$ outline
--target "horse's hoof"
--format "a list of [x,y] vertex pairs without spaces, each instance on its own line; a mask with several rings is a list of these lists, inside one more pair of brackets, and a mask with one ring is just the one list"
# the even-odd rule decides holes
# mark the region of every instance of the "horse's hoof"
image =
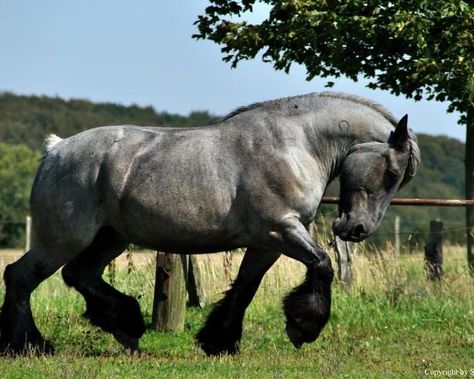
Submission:
[[124,333],[120,331],[114,331],[113,334],[114,338],[127,349],[129,349],[130,350],[132,354],[139,351],[139,338],[135,338],[131,337]]
[[292,292],[284,300],[284,311],[286,318],[286,331],[289,338],[293,345],[299,349],[303,343],[309,343],[316,340],[329,319],[330,309],[327,304],[322,304],[319,298],[318,294],[310,293],[302,293]]
[[319,335],[322,328],[316,325],[312,325],[309,329],[307,324],[305,328],[301,325],[299,325],[293,320],[287,318],[286,327],[286,332],[291,342],[295,347],[296,349],[300,349],[303,343],[309,343],[315,341]]
[[322,330],[327,322],[328,316],[322,315],[314,309],[308,309],[304,312],[297,312],[298,309],[290,308],[286,303],[284,311],[286,318],[286,332],[290,340],[295,347],[299,349],[303,343],[309,343],[315,341],[319,336]]
[[287,321],[286,326],[286,331],[287,335],[292,343],[296,349],[300,349],[303,343],[304,343],[304,339],[302,333],[302,331],[296,327],[291,323]]
[[235,344],[231,344],[227,346],[224,346],[220,344],[216,344],[207,342],[203,342],[197,341],[197,346],[201,348],[208,356],[236,355],[239,351],[239,347]]
[[208,356],[233,355],[237,354],[239,351],[239,340],[234,337],[230,337],[224,333],[219,333],[216,331],[210,332],[205,328],[203,328],[196,337],[196,345],[202,349]]

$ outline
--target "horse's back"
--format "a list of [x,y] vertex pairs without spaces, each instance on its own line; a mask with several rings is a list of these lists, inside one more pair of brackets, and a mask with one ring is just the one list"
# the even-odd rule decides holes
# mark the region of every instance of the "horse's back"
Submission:
[[[154,240],[169,240],[168,245],[179,235],[183,243],[220,236],[227,239],[226,230],[235,223],[235,212],[230,212],[235,200],[239,176],[238,163],[233,149],[228,148],[215,127],[178,129],[124,126],[116,126],[92,129],[56,143],[45,156],[35,181],[31,201],[33,218],[51,221],[38,227],[41,234],[51,234],[50,223],[64,225],[75,219],[74,228],[88,229],[78,234],[90,234],[101,225],[112,226],[133,242],[151,245]],[[58,238],[62,230],[54,230],[54,238]]]

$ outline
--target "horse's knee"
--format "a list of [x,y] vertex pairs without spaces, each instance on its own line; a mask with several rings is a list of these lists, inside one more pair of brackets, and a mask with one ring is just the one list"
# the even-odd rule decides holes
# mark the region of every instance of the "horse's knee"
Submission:
[[91,270],[84,269],[74,260],[69,262],[62,268],[61,273],[64,281],[67,285],[76,289],[81,292],[84,287],[88,287],[93,286],[95,282],[97,282],[100,276],[92,274]]
[[21,269],[18,269],[19,261],[17,261],[6,266],[3,277],[4,277],[4,281],[7,289],[26,287],[24,275],[22,275]]
[[114,335],[116,339],[127,347],[133,348],[138,340],[145,332],[145,325],[138,301],[134,298],[118,291],[108,284],[104,282],[100,276],[96,272],[86,269],[85,266],[77,261],[71,261],[63,267],[62,272],[63,279],[67,285],[73,287],[77,290],[84,296],[87,306],[84,315],[91,323]]

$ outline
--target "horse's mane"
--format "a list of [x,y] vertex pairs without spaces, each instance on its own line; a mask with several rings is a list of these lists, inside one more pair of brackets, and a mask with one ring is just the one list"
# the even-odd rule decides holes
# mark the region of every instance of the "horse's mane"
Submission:
[[359,96],[337,92],[314,92],[309,94],[287,97],[274,100],[259,102],[237,108],[225,116],[221,121],[224,121],[250,110],[263,107],[267,109],[274,106],[278,106],[292,101],[310,98],[333,98],[348,101],[366,106],[374,110],[384,116],[393,126],[397,125],[398,121],[388,109],[378,103]]
[[[287,104],[293,101],[320,98],[331,98],[343,100],[362,105],[367,107],[379,113],[391,123],[393,127],[397,127],[398,121],[392,113],[386,108],[378,103],[360,96],[337,92],[315,92],[308,94],[283,98],[255,103],[237,108],[224,117],[221,121],[224,121],[243,113],[258,108],[269,109]],[[418,146],[416,136],[409,130],[409,141],[410,157],[401,186],[403,186],[413,178],[416,172],[420,162],[420,151]]]
[[392,113],[386,108],[380,104],[376,102],[360,96],[343,93],[337,92],[322,92],[316,94],[320,97],[326,97],[339,99],[346,100],[359,104],[364,105],[376,111],[382,115],[394,126],[398,125],[398,121]]

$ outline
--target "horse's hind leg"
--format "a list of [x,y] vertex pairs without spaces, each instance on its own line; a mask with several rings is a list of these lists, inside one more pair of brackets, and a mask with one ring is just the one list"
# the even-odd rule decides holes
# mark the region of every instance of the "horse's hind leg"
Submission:
[[238,352],[242,331],[242,323],[245,311],[255,294],[264,275],[281,254],[272,251],[248,249],[241,264],[238,275],[231,288],[220,302],[216,304],[209,316],[204,326],[199,332],[196,338],[199,346],[209,355],[232,354]]
[[30,305],[30,296],[33,290],[44,280],[55,272],[72,255],[56,254],[50,250],[46,251],[41,245],[36,245],[15,263],[6,266],[4,277],[6,289],[4,301],[0,316],[0,354],[13,354],[33,352],[42,353],[51,353],[53,349],[51,344],[44,340],[34,322]]
[[144,323],[137,300],[118,291],[108,284],[102,278],[103,272],[108,263],[124,251],[128,243],[119,237],[112,229],[104,227],[98,233],[91,245],[63,267],[62,274],[66,284],[75,288],[84,296],[87,308],[85,315],[93,324],[112,334],[124,346],[133,350],[138,350],[138,341],[145,331]]

